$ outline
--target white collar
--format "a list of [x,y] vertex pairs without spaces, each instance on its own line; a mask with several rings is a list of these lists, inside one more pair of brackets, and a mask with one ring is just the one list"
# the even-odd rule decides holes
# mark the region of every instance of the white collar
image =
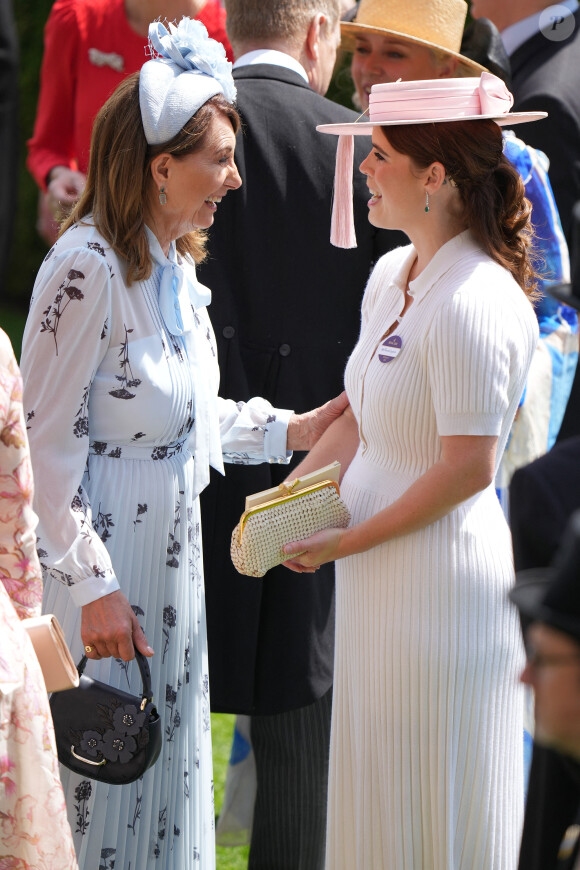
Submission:
[[289,69],[297,73],[309,84],[308,78],[305,70],[301,63],[293,57],[281,51],[270,49],[258,49],[246,53],[240,56],[233,65],[233,69],[237,69],[244,66],[259,64],[270,64]]
[[[439,279],[463,257],[481,250],[468,228],[455,236],[444,244],[435,254],[419,275],[413,280],[409,282],[409,293],[418,303],[427,294]],[[412,258],[409,262],[410,266],[416,255],[412,248]]]
[[[542,10],[520,20],[501,31],[501,37],[508,55],[510,56],[531,37],[540,32],[544,23],[543,15],[548,10]],[[579,0],[558,0],[558,7],[565,7],[572,14],[576,12],[579,7]]]

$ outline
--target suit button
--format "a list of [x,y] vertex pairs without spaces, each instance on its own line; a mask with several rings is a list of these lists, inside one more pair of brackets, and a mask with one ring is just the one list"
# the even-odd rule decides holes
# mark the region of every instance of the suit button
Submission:
[[227,326],[223,328],[222,333],[224,338],[229,339],[233,338],[235,334],[235,328],[232,326]]
[[291,351],[291,349],[290,345],[286,344],[282,344],[279,348],[279,353],[282,357],[286,357],[290,355]]

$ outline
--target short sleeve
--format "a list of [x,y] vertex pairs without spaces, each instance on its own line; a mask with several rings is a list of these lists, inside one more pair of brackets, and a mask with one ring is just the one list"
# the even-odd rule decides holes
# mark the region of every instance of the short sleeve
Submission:
[[428,361],[430,383],[439,436],[461,435],[498,436],[509,404],[510,358],[502,313],[489,295],[478,286],[475,292],[459,291],[438,311],[429,334]]

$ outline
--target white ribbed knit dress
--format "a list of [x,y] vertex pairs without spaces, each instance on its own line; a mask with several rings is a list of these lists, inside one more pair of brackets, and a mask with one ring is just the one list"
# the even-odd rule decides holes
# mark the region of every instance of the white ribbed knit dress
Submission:
[[[513,581],[510,535],[492,484],[433,525],[337,563],[336,649],[326,870],[513,870],[517,865],[523,799],[522,694],[517,682],[523,656],[517,615],[505,596]],[[441,435],[498,435],[497,459],[499,463],[539,334],[533,308],[509,274],[482,252],[467,231],[448,242],[410,286],[413,302],[391,335],[401,338],[400,351],[384,363],[376,349],[402,309],[407,274],[416,254],[411,246],[383,256],[372,274],[363,303],[361,336],[346,369],[346,388],[359,425],[361,445],[343,480],[342,493],[357,524],[393,502],[439,458]]]

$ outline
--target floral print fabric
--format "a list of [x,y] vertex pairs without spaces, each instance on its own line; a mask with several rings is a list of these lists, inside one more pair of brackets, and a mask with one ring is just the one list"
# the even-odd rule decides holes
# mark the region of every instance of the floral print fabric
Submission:
[[0,869],[9,870],[76,870],[77,866],[59,775],[51,717],[43,677],[33,649],[19,619],[39,614],[42,594],[42,584],[35,544],[34,528],[36,520],[32,511],[32,481],[26,434],[22,412],[21,381],[8,337],[0,330],[0,569],[2,582],[0,586]]
[[[46,582],[44,609],[57,613],[75,657],[81,655],[80,606],[120,587],[132,606],[156,655],[150,660],[155,703],[162,719],[164,740],[160,758],[141,780],[126,786],[109,786],[63,771],[63,782],[80,866],[89,870],[214,868],[214,820],[208,668],[199,505],[196,489],[199,443],[207,443],[207,433],[218,433],[213,452],[224,446],[227,458],[244,463],[269,459],[269,439],[276,426],[276,414],[268,402],[257,401],[243,405],[217,400],[219,376],[213,331],[205,308],[195,309],[192,330],[178,337],[167,330],[159,304],[160,277],[166,261],[153,235],[149,235],[154,264],[151,278],[127,287],[124,280],[126,268],[91,225],[75,225],[50,251],[37,277],[24,339],[22,361],[26,411],[36,484],[35,508],[39,516],[38,545]],[[136,664],[109,659],[88,663],[87,674],[137,693],[141,682]],[[208,407],[215,407],[216,418],[208,421],[203,415]],[[193,266],[183,263],[191,281],[196,281]]]

